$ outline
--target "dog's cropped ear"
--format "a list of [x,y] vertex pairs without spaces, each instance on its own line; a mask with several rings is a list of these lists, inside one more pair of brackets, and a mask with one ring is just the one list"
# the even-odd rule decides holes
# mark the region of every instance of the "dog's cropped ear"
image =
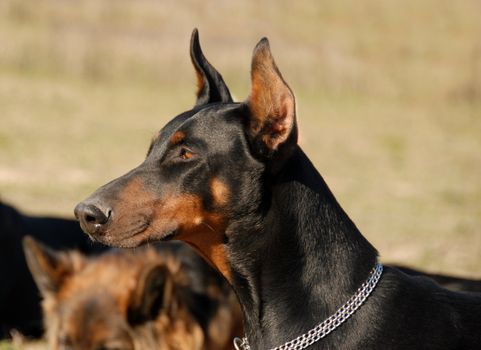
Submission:
[[42,295],[45,296],[57,292],[66,278],[74,272],[74,262],[71,255],[65,253],[57,252],[40,243],[30,236],[26,236],[23,240],[23,248],[28,266],[37,285]]
[[250,136],[256,150],[262,155],[268,157],[280,153],[284,154],[297,144],[297,128],[295,110],[295,100],[292,92],[279,71],[270,50],[269,42],[267,38],[263,38],[256,46],[253,53],[251,72],[251,92],[247,102],[250,116],[249,118],[247,131]]
[[228,88],[219,72],[207,61],[201,49],[199,41],[199,35],[197,29],[194,29],[191,36],[190,51],[191,59],[196,72],[198,85],[196,106],[200,106],[208,103],[221,102],[227,103],[232,102],[232,98]]
[[173,278],[171,274],[165,266],[154,265],[148,267],[141,272],[136,288],[131,298],[128,314],[129,323],[134,325],[143,323],[147,321],[155,319],[161,311],[172,307],[173,289]]

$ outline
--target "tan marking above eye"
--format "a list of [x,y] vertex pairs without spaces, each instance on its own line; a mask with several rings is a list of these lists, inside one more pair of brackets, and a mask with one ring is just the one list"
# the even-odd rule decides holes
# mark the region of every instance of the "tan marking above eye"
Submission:
[[178,131],[174,133],[170,139],[170,143],[173,145],[177,144],[184,140],[186,136],[184,132],[182,131]]

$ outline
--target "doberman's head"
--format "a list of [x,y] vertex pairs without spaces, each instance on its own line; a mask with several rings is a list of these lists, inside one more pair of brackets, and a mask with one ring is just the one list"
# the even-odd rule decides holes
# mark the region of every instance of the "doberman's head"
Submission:
[[231,275],[228,253],[229,242],[237,235],[245,234],[247,230],[237,230],[239,222],[249,220],[253,228],[264,209],[268,190],[265,185],[270,176],[275,176],[297,147],[297,132],[294,96],[279,71],[270,52],[268,40],[264,38],[258,43],[253,52],[251,76],[252,84],[250,95],[245,102],[235,104],[222,77],[206,59],[200,48],[197,30],[193,31],[191,40],[190,53],[198,81],[197,101],[193,108],[177,116],[162,128],[151,144],[144,162],[126,174],[101,187],[74,209],[84,231],[97,241],[117,247],[134,247],[146,242],[171,239],[179,239],[191,245],[229,280]]

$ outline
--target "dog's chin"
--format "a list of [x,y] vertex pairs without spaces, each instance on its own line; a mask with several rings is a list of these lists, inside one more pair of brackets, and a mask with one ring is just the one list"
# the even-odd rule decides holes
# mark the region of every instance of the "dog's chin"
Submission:
[[133,233],[111,233],[109,232],[102,235],[89,235],[93,240],[102,244],[113,247],[122,248],[134,248],[142,245],[148,243],[171,240],[175,237],[176,233],[176,229],[172,229],[159,232],[153,232],[148,229],[146,229],[139,232]]

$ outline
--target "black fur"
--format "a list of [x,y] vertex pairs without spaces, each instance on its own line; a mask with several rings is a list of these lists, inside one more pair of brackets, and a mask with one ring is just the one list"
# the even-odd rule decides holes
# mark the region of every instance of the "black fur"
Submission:
[[[168,201],[165,196],[188,194],[201,198],[204,207],[222,215],[226,223],[223,239],[230,270],[222,272],[230,280],[243,308],[247,336],[253,349],[268,349],[282,344],[306,332],[333,313],[350,298],[367,278],[377,259],[377,251],[362,235],[337,202],[323,179],[297,144],[295,122],[286,118],[293,115],[294,100],[271,57],[267,40],[262,40],[255,49],[253,61],[253,93],[245,103],[220,102],[204,104],[173,119],[154,142],[144,163],[124,176],[104,186],[77,207],[76,214],[84,230],[101,242],[119,246],[134,246],[150,240],[182,237],[183,223],[174,221],[166,227],[156,226],[151,217],[145,221],[157,229],[147,236],[118,224],[117,207],[128,205],[132,208],[132,218],[148,204],[120,196],[128,184],[135,179],[142,181],[144,190],[154,203]],[[451,292],[422,277],[412,277],[386,266],[379,284],[364,305],[340,327],[309,348],[319,349],[481,349],[481,296]],[[228,188],[229,201],[217,208],[209,189],[211,178],[220,178]],[[96,217],[86,217],[85,210],[87,206],[98,206],[112,215],[108,222],[99,224]],[[179,131],[186,135],[181,145],[169,143],[170,136]],[[273,96],[255,99],[265,86]],[[182,158],[182,147],[188,147],[193,153],[188,159]],[[259,110],[271,113],[268,120],[259,120]],[[273,103],[258,109],[254,103]],[[165,203],[156,207],[162,214]]]
[[204,84],[200,89],[196,103],[196,106],[201,106],[209,103],[222,102],[227,103],[232,102],[232,98],[228,89],[222,77],[206,59],[201,49],[199,41],[198,31],[195,29],[192,34],[191,41],[191,60],[198,74],[202,77]]

